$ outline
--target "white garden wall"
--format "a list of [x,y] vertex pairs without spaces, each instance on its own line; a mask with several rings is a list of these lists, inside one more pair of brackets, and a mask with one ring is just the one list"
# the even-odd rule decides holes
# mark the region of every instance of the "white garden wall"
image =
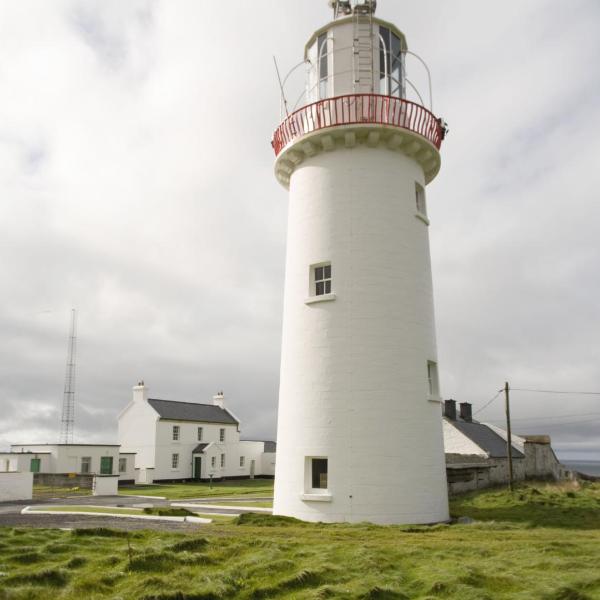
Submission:
[[0,472],[0,502],[26,500],[32,499],[33,479],[33,473],[29,472]]

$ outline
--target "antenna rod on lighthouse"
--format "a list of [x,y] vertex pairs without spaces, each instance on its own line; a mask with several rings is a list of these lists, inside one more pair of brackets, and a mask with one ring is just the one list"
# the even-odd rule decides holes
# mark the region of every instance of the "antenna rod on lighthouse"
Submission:
[[71,319],[68,343],[68,347],[66,368],[62,411],[61,426],[60,443],[69,444],[73,444],[74,417],[75,403],[75,367],[76,345],[76,327],[77,313],[75,308],[71,309]]

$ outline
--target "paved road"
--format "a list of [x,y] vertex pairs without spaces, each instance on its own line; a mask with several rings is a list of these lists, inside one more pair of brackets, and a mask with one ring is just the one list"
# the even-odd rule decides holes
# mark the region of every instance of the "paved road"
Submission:
[[156,530],[189,532],[198,531],[203,526],[191,523],[123,518],[98,517],[82,515],[63,515],[59,514],[53,515],[43,515],[11,513],[0,514],[0,527],[64,528],[68,529],[79,528],[95,528],[99,527],[126,530],[132,530],[151,529]]
[[[111,496],[105,497],[84,496],[80,497],[38,500],[33,500],[25,502],[10,502],[0,503],[0,526],[15,527],[27,526],[36,527],[57,527],[61,528],[90,527],[108,527],[128,530],[141,529],[175,530],[188,531],[198,530],[201,525],[191,523],[123,518],[98,517],[85,515],[49,515],[21,514],[22,509],[27,506],[76,505],[89,505],[113,507],[129,507],[134,505],[171,506],[171,501],[152,498],[142,498],[131,496]],[[211,514],[238,514],[242,512],[252,512],[252,508],[240,509],[212,508],[202,509],[202,513]],[[205,498],[203,499],[187,499],[172,502],[195,503],[217,501],[234,501],[228,498]],[[272,498],[255,499],[257,501],[266,501]]]

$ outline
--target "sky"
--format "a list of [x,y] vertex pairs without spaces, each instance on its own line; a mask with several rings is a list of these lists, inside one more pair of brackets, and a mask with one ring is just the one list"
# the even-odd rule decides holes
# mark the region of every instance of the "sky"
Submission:
[[[114,443],[117,416],[131,398],[131,387],[143,378],[155,398],[204,402],[223,389],[227,404],[241,420],[244,438],[275,438],[288,194],[274,179],[270,137],[279,120],[279,92],[272,59],[274,54],[283,73],[301,61],[305,41],[332,16],[325,0],[278,0],[211,2],[204,0],[4,0],[0,10],[0,444],[58,441],[70,308],[78,308],[75,441]],[[442,171],[427,189],[442,396],[472,403],[479,412],[508,380],[517,389],[600,392],[600,68],[600,4],[595,0],[521,0],[517,3],[473,0],[379,0],[377,16],[395,23],[406,35],[410,49],[425,59],[432,73],[434,110],[449,123],[450,132],[442,148]],[[600,458],[600,396],[513,391],[510,398],[515,433],[549,433],[561,458]],[[501,394],[475,417],[501,425],[504,414]],[[422,88],[425,81],[417,63],[408,61],[408,76]]]

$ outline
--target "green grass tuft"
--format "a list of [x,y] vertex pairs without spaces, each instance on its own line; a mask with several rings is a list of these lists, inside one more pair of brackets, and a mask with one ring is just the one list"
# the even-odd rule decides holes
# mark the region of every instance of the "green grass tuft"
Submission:
[[143,596],[140,600],[220,600],[221,596],[214,593],[215,592],[185,593],[179,590],[174,592],[171,592],[147,595]]
[[308,525],[308,524],[296,518],[283,516],[277,516],[261,513],[245,513],[239,515],[233,522],[237,525],[249,525],[263,527],[299,526],[300,527]]
[[82,567],[87,564],[88,560],[88,559],[82,556],[74,556],[65,564],[66,568],[71,569],[77,569]]
[[378,586],[374,586],[363,595],[361,597],[362,600],[409,600],[408,596],[400,592],[395,591],[390,589],[384,588]]
[[145,514],[162,516],[177,516],[181,517],[190,516],[195,516],[196,513],[190,511],[185,508],[147,508],[142,509]]
[[57,587],[62,587],[66,586],[69,580],[68,574],[63,569],[47,569],[42,571],[12,576],[6,579],[6,583],[10,584]]
[[205,549],[209,543],[206,538],[194,538],[190,539],[187,539],[176,543],[168,547],[167,549],[174,552],[185,552],[183,551],[196,552]]
[[38,552],[26,552],[24,553],[15,554],[7,558],[13,562],[24,564],[30,564],[42,562],[45,558]]
[[95,537],[107,537],[120,538],[137,537],[138,534],[120,530],[99,527],[97,528],[79,528],[75,529],[71,532],[73,536],[80,537],[86,537],[90,536]]

